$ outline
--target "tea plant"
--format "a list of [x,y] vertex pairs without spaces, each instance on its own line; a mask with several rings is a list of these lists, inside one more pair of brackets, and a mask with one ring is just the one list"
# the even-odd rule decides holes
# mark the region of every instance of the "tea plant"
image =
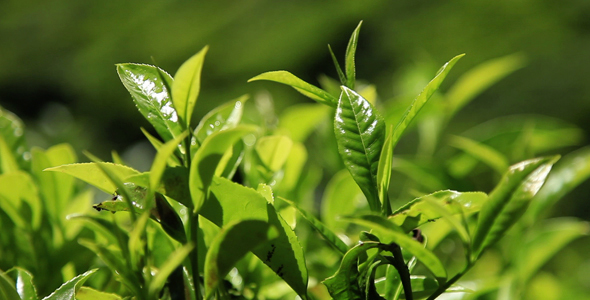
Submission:
[[[586,148],[569,155],[550,173],[559,156],[552,155],[532,158],[530,154],[569,145],[555,143],[555,133],[576,133],[562,123],[538,129],[531,125],[512,128],[508,138],[524,150],[513,155],[514,161],[502,152],[507,138],[498,128],[488,135],[475,134],[479,139],[455,136],[448,141],[459,152],[437,145],[445,139],[442,129],[458,110],[491,84],[520,67],[522,60],[514,55],[484,64],[465,74],[444,96],[436,91],[463,54],[448,61],[401,115],[396,103],[387,103],[381,114],[373,86],[357,84],[354,58],[361,27],[359,23],[347,46],[343,70],[330,48],[340,82],[323,77],[321,89],[286,71],[265,72],[249,81],[266,80],[287,84],[318,103],[296,106],[280,116],[276,129],[263,120],[275,112],[260,103],[256,124],[242,121],[248,97],[244,96],[213,109],[194,126],[192,119],[199,94],[201,72],[207,47],[186,61],[173,77],[156,66],[139,64],[118,64],[116,70],[137,107],[159,135],[159,139],[142,130],[157,152],[149,172],[140,172],[124,164],[116,154],[110,163],[88,154],[91,163],[77,163],[65,146],[32,152],[32,168],[23,156],[25,146],[14,128],[23,128],[17,118],[7,113],[2,114],[0,148],[2,229],[12,234],[2,236],[2,253],[20,257],[20,244],[9,247],[21,232],[44,237],[39,242],[54,247],[56,255],[64,255],[63,240],[84,246],[101,259],[55,264],[67,282],[45,299],[273,299],[298,297],[305,299],[434,299],[446,292],[473,299],[507,288],[511,296],[523,295],[534,273],[567,243],[588,232],[588,224],[574,219],[559,219],[546,223],[538,221],[545,210],[589,175],[589,153]],[[46,270],[10,257],[1,266],[18,265],[0,276],[0,292],[8,299],[38,299],[34,283],[41,287],[38,274]],[[466,287],[457,283],[485,258],[505,235],[526,242],[516,243],[503,272],[485,286]],[[442,184],[457,181],[467,184],[470,173],[481,168],[481,162],[502,176],[491,192],[461,192],[445,189],[462,184]],[[396,145],[414,122],[421,133],[421,161],[393,155]],[[327,161],[342,161],[326,187],[318,215],[313,195]],[[90,195],[74,185],[72,175],[112,195],[110,199],[93,206],[99,212],[88,212]],[[437,247],[447,241],[459,241],[461,263],[447,263]],[[405,184],[403,191],[392,177],[392,169],[419,180]],[[307,151],[316,128],[322,144],[316,152]],[[95,280],[95,273],[107,267],[112,272]],[[335,142],[333,150],[325,134],[326,128]],[[26,184],[31,188],[13,189],[18,184]],[[425,106],[432,97],[437,98],[431,107]],[[403,201],[414,193],[414,200]]]

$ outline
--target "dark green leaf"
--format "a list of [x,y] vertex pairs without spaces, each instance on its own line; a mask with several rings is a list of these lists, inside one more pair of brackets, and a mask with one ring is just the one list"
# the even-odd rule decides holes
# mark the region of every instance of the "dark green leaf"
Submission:
[[157,220],[165,231],[171,237],[184,245],[187,241],[184,226],[180,217],[178,214],[161,194],[157,193],[156,192],[155,199],[157,215]]
[[541,188],[552,166],[559,159],[559,155],[550,157],[537,158],[521,162],[510,167],[494,190],[490,193],[488,201],[483,205],[479,215],[477,229],[472,242],[475,259],[488,247],[496,243],[502,236],[522,215],[528,206],[529,202]]
[[272,81],[288,85],[292,87],[302,94],[320,103],[325,104],[336,108],[338,101],[335,97],[323,90],[302,80],[289,72],[285,71],[271,71],[259,75],[248,80],[248,82],[259,80],[265,80]]
[[141,64],[134,64],[117,64],[117,71],[123,84],[130,93],[136,106],[140,112],[155,129],[165,142],[170,140],[181,133],[183,131],[179,123],[179,117],[174,107],[170,96],[171,92],[167,90],[161,74],[165,74],[164,80],[172,83],[172,78],[168,74],[154,66]]
[[345,165],[365,195],[372,211],[380,211],[380,206],[377,179],[379,160],[385,139],[386,128],[384,120],[375,109],[368,101],[352,90],[345,87],[341,87],[343,92],[338,102],[334,124],[339,153],[343,160]]

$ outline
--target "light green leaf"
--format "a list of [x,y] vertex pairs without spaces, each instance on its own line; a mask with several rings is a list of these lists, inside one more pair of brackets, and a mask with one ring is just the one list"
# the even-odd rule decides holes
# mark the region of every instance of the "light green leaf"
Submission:
[[287,160],[294,142],[286,136],[280,135],[273,135],[271,136],[264,136],[258,139],[255,149],[258,156],[264,165],[269,169],[274,172],[279,171],[283,166]]
[[356,75],[355,58],[356,50],[358,42],[358,38],[362,22],[361,20],[356,28],[353,33],[351,37],[347,46],[345,58],[346,85],[346,86],[352,90],[356,89],[355,88]]
[[[135,64],[128,63],[117,65],[117,71],[123,84],[130,93],[136,106],[140,112],[155,129],[164,141],[168,141],[181,133],[183,130],[178,121],[179,117],[173,105],[170,95],[170,91],[167,90],[164,80],[171,84],[172,78],[168,74],[154,66],[142,64]],[[164,78],[162,80],[162,74],[164,74]]]
[[322,282],[327,288],[334,300],[353,300],[364,299],[364,293],[360,289],[358,282],[358,278],[359,274],[357,262],[359,256],[363,254],[370,249],[379,247],[381,244],[377,242],[363,242],[350,249],[344,256],[342,260],[339,268],[335,274]]
[[[3,199],[0,202],[0,207],[19,227],[24,228],[25,223],[31,224],[32,228],[38,229],[41,224],[43,207],[38,195],[38,188],[33,179],[29,174],[21,171],[18,171],[7,174],[0,175],[0,195]],[[22,201],[27,202],[31,210],[31,218],[30,222],[25,222],[24,216],[21,215],[21,209],[23,205]]]
[[[156,192],[163,194],[171,198],[187,207],[192,207],[192,202],[190,198],[190,194],[188,182],[189,172],[187,168],[180,166],[173,167],[167,166],[165,169],[160,181],[160,185],[157,187]],[[132,175],[124,179],[125,182],[134,184],[143,187],[147,189],[149,185],[150,175],[149,171]]]
[[194,131],[193,135],[193,139],[191,143],[191,153],[194,154],[193,152],[201,145],[207,136],[219,131],[236,127],[240,122],[244,110],[244,106],[249,97],[247,94],[236,99],[223,104],[212,110],[203,117]]
[[159,187],[162,176],[167,166],[167,162],[184,138],[188,135],[188,131],[186,131],[164,144],[158,151],[154,159],[149,173],[150,181],[149,190],[148,195],[150,195]]
[[531,206],[526,213],[526,217],[528,221],[533,221],[537,219],[565,195],[590,177],[590,147],[586,147],[575,151],[567,155],[557,163],[554,169],[549,175],[545,184],[535,196],[531,202]]
[[201,73],[205,56],[208,50],[208,46],[205,46],[203,49],[194,55],[181,65],[174,77],[174,82],[172,86],[172,100],[178,114],[186,129],[189,128],[192,115],[200,90]]
[[82,286],[77,292],[76,295],[76,299],[79,300],[122,300],[124,299],[120,296],[116,294],[108,293],[100,291],[87,287]]
[[440,286],[445,283],[447,278],[447,273],[441,261],[429,250],[425,249],[423,244],[420,243],[407,234],[394,224],[381,216],[371,215],[372,216],[367,216],[351,218],[347,218],[349,221],[372,229],[380,239],[382,243],[389,243],[393,242],[400,246],[404,250],[413,255],[433,274]]
[[393,148],[397,144],[402,135],[424,105],[439,87],[447,75],[458,60],[464,56],[464,53],[453,58],[440,69],[437,74],[427,85],[412,103],[392,132],[393,138]]
[[19,167],[16,158],[12,152],[8,144],[2,135],[0,135],[0,174],[7,174],[19,170]]
[[347,170],[341,170],[333,176],[326,186],[321,204],[321,219],[328,227],[334,230],[339,229],[343,229],[342,222],[338,220],[342,216],[350,215],[356,211],[359,197],[362,197],[362,192],[350,174]]
[[456,136],[452,136],[449,141],[449,145],[462,150],[481,161],[493,169],[500,174],[502,174],[507,170],[509,165],[508,158],[493,148],[486,145],[464,137]]
[[306,299],[308,276],[302,249],[294,232],[269,202],[273,197],[268,193],[269,199],[257,191],[232,182],[227,179],[215,176],[211,185],[211,196],[203,205],[200,214],[218,226],[223,227],[236,220],[258,220],[265,221],[279,230],[279,236],[258,247],[252,252],[258,257],[288,284],[296,292],[303,298]]
[[523,241],[522,250],[515,260],[515,267],[521,281],[525,283],[534,275],[538,273],[538,271],[542,266],[565,246],[575,239],[590,234],[590,223],[570,218],[556,218],[547,220],[540,226],[534,229],[528,237]]
[[490,60],[483,63],[463,74],[449,90],[444,97],[449,100],[449,117],[453,115],[459,110],[482,92],[502,79],[517,70],[523,67],[525,63],[525,57],[521,54],[513,54]]
[[148,288],[149,294],[156,295],[160,291],[166,282],[168,278],[177,267],[181,265],[188,256],[195,246],[189,243],[189,244],[184,245],[176,250],[171,254],[166,262],[162,265],[157,273],[153,278]]
[[291,206],[295,208],[305,219],[309,221],[312,227],[332,246],[342,254],[345,254],[349,249],[349,247],[333,232],[323,224],[323,223],[310,213],[304,210],[292,201],[280,197],[278,198],[286,202]]
[[0,295],[1,299],[13,299],[17,300],[22,299],[17,291],[15,283],[7,274],[0,270]]
[[75,297],[76,293],[81,287],[84,283],[92,274],[99,269],[93,269],[77,276],[69,281],[60,286],[60,287],[51,294],[42,300],[76,300]]
[[[30,155],[24,134],[25,127],[22,121],[14,114],[0,106],[0,167],[1,173],[6,173],[4,169],[11,169],[15,167],[25,170],[29,168],[30,162]],[[12,164],[16,162],[16,166]],[[7,161],[5,165],[5,160]]]
[[490,193],[488,201],[483,205],[478,218],[478,224],[472,245],[475,259],[488,247],[496,243],[502,236],[522,215],[528,206],[529,202],[537,193],[541,188],[552,166],[559,158],[559,156],[552,156],[533,159],[521,162],[510,167],[494,190]]
[[283,191],[287,193],[293,192],[297,185],[302,179],[302,172],[307,160],[308,154],[305,146],[301,143],[295,142],[292,146],[288,157],[284,165],[283,170],[283,177],[280,182],[276,189],[281,192]]
[[[142,127],[143,128],[140,128],[142,132],[155,149],[158,150],[162,147],[163,143],[155,137],[153,136]],[[173,155],[169,157],[168,161],[168,165],[173,166],[178,166],[182,164],[176,155]],[[97,160],[93,159],[91,160],[95,161]]]
[[211,244],[207,253],[205,263],[204,282],[206,299],[210,299],[211,295],[236,263],[245,255],[259,245],[277,237],[278,233],[276,228],[271,227],[269,223],[259,220],[236,220],[226,225],[216,237]]
[[37,293],[33,280],[33,275],[28,271],[19,267],[15,267],[11,269],[6,273],[14,273],[16,274],[12,277],[16,277],[16,288],[21,300],[38,300]]
[[384,120],[370,103],[355,92],[345,87],[341,87],[343,91],[339,100],[334,123],[334,127],[339,153],[350,173],[365,195],[372,211],[380,211],[380,205],[377,178],[379,159],[384,143],[386,130]]
[[289,72],[285,71],[271,71],[259,75],[248,80],[248,82],[259,80],[265,80],[272,81],[288,85],[292,87],[299,92],[304,95],[319,103],[334,107],[338,106],[337,105],[338,101],[335,97],[323,90],[302,80]]
[[105,174],[101,171],[101,167],[107,169],[114,174],[115,174],[120,178],[126,178],[130,176],[140,174],[140,172],[127,166],[104,162],[98,163],[87,163],[69,164],[45,169],[44,171],[62,172],[63,173],[68,174],[84,181],[104,191],[104,192],[112,194],[117,188]]
[[342,70],[339,63],[338,64],[338,60],[332,49],[330,45],[328,43],[328,49],[337,72],[340,82],[340,84],[336,86],[345,85],[347,84],[346,76]]
[[[392,170],[393,160],[393,139],[390,134],[386,134],[386,138],[384,142],[382,150],[380,154],[378,165],[377,178],[378,190],[379,198],[381,202],[382,206],[382,212],[387,215],[391,213],[391,209],[389,201],[388,192]],[[390,127],[387,132],[391,132],[394,128]]]
[[253,126],[242,125],[235,128],[217,132],[207,137],[192,159],[189,178],[189,188],[195,211],[198,212],[206,198],[208,193],[209,186],[213,177],[217,172],[221,173],[225,168],[227,161],[223,162],[222,159],[227,151],[246,134],[255,132],[257,128]]
[[287,107],[283,112],[279,118],[279,128],[286,131],[290,137],[295,142],[304,142],[318,124],[325,120],[330,110],[328,107],[314,103],[306,103],[304,104],[300,104]]
[[[448,190],[444,191],[440,191],[421,197],[414,199],[398,209],[388,219],[401,228],[405,233],[426,223],[435,221],[444,216],[439,212],[432,209],[431,205],[426,201],[435,201],[442,206],[446,208],[455,205],[461,207],[466,216],[468,216],[479,211],[482,205],[487,201],[488,197],[485,193],[479,192],[465,192],[461,193],[455,191]],[[451,207],[450,211],[454,211]]]

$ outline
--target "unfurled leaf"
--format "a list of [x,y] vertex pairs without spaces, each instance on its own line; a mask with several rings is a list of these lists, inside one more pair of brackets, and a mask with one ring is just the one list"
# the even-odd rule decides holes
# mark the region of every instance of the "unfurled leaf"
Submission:
[[0,173],[6,173],[6,169],[18,169],[27,170],[30,164],[30,152],[29,154],[24,134],[25,127],[22,121],[14,114],[0,106]]
[[120,296],[116,294],[99,291],[88,287],[83,286],[77,291],[76,295],[76,299],[79,300],[122,300],[124,299]]
[[287,131],[290,138],[295,142],[304,142],[321,121],[325,121],[330,109],[328,107],[314,103],[307,103],[305,104],[300,104],[291,106],[285,109],[279,118],[279,125],[280,129]]
[[0,295],[1,299],[13,299],[17,300],[22,299],[17,291],[15,282],[10,278],[7,274],[0,270]]
[[200,51],[194,55],[181,65],[174,77],[174,82],[172,86],[172,100],[179,117],[185,128],[190,128],[190,123],[193,112],[200,90],[201,72],[205,56],[208,50],[208,46],[206,46]]
[[[42,221],[43,206],[38,194],[38,188],[33,179],[29,174],[22,171],[18,171],[7,174],[0,175],[0,196],[2,199],[0,202],[0,207],[13,221],[19,227],[24,228],[30,223],[34,229],[38,229]],[[31,211],[31,219],[27,221],[25,216],[20,213],[24,205],[23,201],[27,203]]]
[[104,192],[112,194],[117,188],[105,174],[101,171],[101,167],[106,169],[115,174],[120,178],[126,178],[130,176],[140,174],[140,172],[127,166],[104,162],[98,163],[83,163],[62,165],[60,166],[48,168],[43,171],[61,172],[73,176],[86,182],[104,191]]
[[365,195],[372,211],[380,211],[380,207],[377,177],[379,160],[385,139],[385,122],[372,105],[358,94],[352,90],[342,86],[342,93],[338,103],[334,124],[336,138],[340,155],[343,160],[345,165]]
[[299,92],[304,95],[318,102],[329,106],[336,107],[338,102],[338,101],[335,97],[323,90],[302,80],[289,72],[285,71],[272,71],[270,72],[266,72],[248,80],[248,82],[259,80],[265,80],[272,81],[288,85],[292,87]]
[[[142,132],[155,149],[158,150],[162,147],[163,143],[155,137],[153,136],[143,128],[140,128]],[[181,165],[180,161],[176,155],[171,155],[168,160],[168,164],[171,166],[176,166]],[[96,161],[96,158],[91,160]]]
[[333,230],[340,229],[344,226],[338,226],[343,223],[339,221],[339,217],[350,215],[356,211],[359,200],[357,199],[362,198],[362,192],[350,174],[347,170],[341,170],[333,176],[327,185],[322,199],[321,216],[322,221]]
[[559,156],[552,156],[533,159],[521,162],[510,167],[494,190],[490,193],[488,201],[482,206],[478,220],[478,224],[472,245],[474,252],[474,258],[479,255],[488,247],[496,243],[502,236],[522,215],[528,206],[530,201],[542,187],[549,172],[552,166],[559,158]]
[[277,135],[271,136],[266,136],[259,138],[255,147],[256,152],[258,156],[262,162],[267,168],[273,172],[276,172],[280,170],[287,160],[289,156],[293,144],[292,140],[285,136]]
[[154,295],[158,293],[162,288],[171,274],[180,266],[194,248],[194,245],[190,244],[184,245],[173,252],[166,261],[160,268],[156,275],[153,278],[148,288],[150,294]]
[[277,230],[268,223],[260,220],[237,220],[226,225],[216,237],[209,247],[206,258],[205,263],[204,282],[206,299],[209,299],[211,294],[215,291],[216,287],[220,284],[231,269],[242,257],[259,245],[275,238],[278,236]]
[[350,39],[346,50],[345,61],[346,86],[352,90],[356,89],[355,88],[356,74],[355,57],[359,34],[362,23],[362,20],[356,28],[353,33]]
[[179,116],[173,105],[170,95],[172,92],[167,90],[165,80],[170,86],[173,80],[168,74],[154,66],[141,64],[135,64],[128,63],[117,65],[117,71],[123,84],[130,93],[136,106],[140,112],[155,129],[165,142],[170,140],[180,134],[183,130],[179,123]]
[[332,246],[342,254],[345,254],[349,249],[349,247],[333,232],[328,228],[319,220],[314,216],[301,208],[293,202],[289,200],[282,198],[278,198],[286,202],[297,210],[305,219],[309,221],[313,228]]
[[[378,190],[379,198],[382,204],[382,212],[386,215],[391,214],[391,207],[389,202],[388,191],[391,176],[393,161],[393,139],[391,135],[387,134],[380,155],[378,164],[377,179]],[[388,128],[388,132],[394,129],[392,127]]]
[[458,60],[464,56],[464,54],[455,57],[448,62],[439,70],[437,74],[427,85],[412,103],[392,132],[392,137],[393,149],[395,147],[402,135],[424,105],[439,87],[447,75]]
[[184,138],[189,134],[186,130],[185,132],[179,135],[173,139],[165,143],[158,151],[153,161],[150,171],[149,176],[150,178],[148,190],[148,195],[153,194],[160,185],[160,181],[165,170],[167,165],[167,162],[172,155],[174,151],[178,148]]
[[193,140],[191,143],[191,153],[197,149],[202,144],[206,137],[221,130],[233,128],[239,124],[244,110],[244,106],[249,97],[245,95],[228,102],[212,110],[203,117],[194,131]]
[[335,67],[340,81],[340,85],[346,85],[347,82],[346,77],[346,76],[342,70],[339,63],[338,64],[338,60],[332,49],[330,45],[328,43],[328,49]]
[[195,154],[191,162],[189,180],[189,187],[191,196],[193,203],[194,210],[198,212],[206,198],[211,181],[216,174],[220,174],[224,171],[227,161],[224,162],[222,159],[227,151],[245,135],[256,131],[257,127],[242,125],[235,128],[217,132],[207,137]]
[[508,158],[503,155],[499,152],[491,147],[464,137],[456,136],[452,136],[449,142],[450,146],[452,146],[462,150],[481,161],[493,169],[500,174],[503,174],[507,169],[509,165]]
[[37,293],[33,280],[33,275],[28,271],[19,267],[15,267],[11,269],[6,273],[14,273],[13,277],[16,277],[16,288],[21,300],[38,300]]
[[76,300],[75,296],[77,291],[79,290],[84,283],[92,274],[99,269],[93,269],[77,276],[69,281],[60,286],[60,287],[51,294],[42,300]]

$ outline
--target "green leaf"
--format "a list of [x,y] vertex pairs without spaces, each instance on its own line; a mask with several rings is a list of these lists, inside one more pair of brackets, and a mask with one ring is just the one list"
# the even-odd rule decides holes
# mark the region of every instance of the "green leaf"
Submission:
[[304,95],[319,103],[334,107],[338,106],[337,105],[338,101],[335,97],[323,90],[302,80],[289,72],[285,71],[271,71],[259,75],[248,80],[248,82],[259,80],[265,80],[272,81],[288,85],[292,87],[299,92]]
[[200,214],[218,226],[223,227],[236,220],[258,220],[265,221],[279,230],[278,237],[258,247],[252,252],[278,275],[296,292],[303,298],[306,299],[308,276],[302,249],[294,232],[269,202],[261,193],[254,190],[232,182],[227,179],[215,176],[211,185],[211,196],[203,205]]
[[526,216],[529,221],[533,221],[538,219],[545,212],[565,195],[590,177],[590,147],[586,147],[568,154],[556,164],[555,168],[549,175],[545,184],[535,196],[531,202],[531,206],[527,211]]
[[184,138],[188,135],[188,131],[186,131],[166,143],[159,148],[157,153],[154,159],[149,173],[150,181],[149,189],[148,195],[150,195],[159,187],[162,176],[167,166],[167,162],[172,155],[175,149],[177,149]]
[[[382,204],[382,212],[387,215],[391,213],[391,209],[389,201],[388,192],[392,170],[393,160],[393,139],[390,134],[386,134],[386,138],[384,142],[382,150],[380,154],[378,165],[377,178],[378,190],[379,198]],[[387,132],[391,132],[394,128],[389,127]]]
[[76,295],[76,299],[79,300],[122,300],[124,299],[120,296],[116,294],[108,293],[100,291],[87,287],[82,286],[77,292]]
[[[405,232],[409,232],[413,229],[429,222],[435,221],[443,216],[443,214],[432,209],[432,205],[428,201],[435,201],[442,206],[446,208],[455,205],[461,207],[466,216],[468,216],[479,211],[482,205],[487,201],[488,197],[485,193],[479,192],[459,192],[448,190],[444,191],[440,191],[414,199],[398,209],[388,219],[399,227]],[[450,211],[454,211],[451,207]]]
[[195,211],[198,212],[206,198],[208,193],[209,186],[214,175],[222,172],[225,168],[227,161],[223,162],[222,159],[227,151],[246,134],[255,132],[257,128],[253,126],[242,125],[235,128],[217,132],[207,137],[192,159],[189,178],[189,188]]
[[371,248],[376,248],[383,244],[376,242],[363,242],[350,249],[344,256],[342,260],[339,268],[335,274],[322,282],[327,288],[334,300],[353,300],[364,299],[364,293],[360,289],[358,282],[359,273],[357,263],[358,258]]
[[297,188],[297,184],[302,181],[304,167],[306,163],[308,156],[307,151],[305,147],[302,143],[296,142],[292,146],[288,157],[283,167],[283,176],[280,182],[276,188],[279,193],[283,192],[288,193],[292,193]]
[[[29,174],[21,171],[18,171],[7,174],[0,175],[0,197],[2,197],[2,201],[0,201],[0,207],[13,221],[19,227],[26,228],[29,223],[33,229],[38,229],[42,223],[43,206],[38,194],[38,188],[33,179]],[[31,219],[27,221],[25,216],[20,212],[24,205],[23,201],[28,203],[31,210]]]
[[371,215],[361,217],[347,218],[349,221],[372,229],[375,234],[376,232],[382,243],[388,243],[393,242],[400,246],[404,250],[413,255],[433,274],[439,284],[440,285],[445,284],[447,277],[447,273],[441,261],[431,251],[424,248],[424,245],[414,239],[409,235],[405,233],[402,229],[381,216]]
[[328,43],[328,48],[331,56],[338,75],[340,81],[340,85],[346,85],[347,79],[346,81],[346,76],[343,72],[333,51],[330,45]]
[[160,194],[156,192],[155,199],[157,215],[157,220],[168,235],[184,245],[187,242],[185,230],[184,226],[180,217],[177,212],[164,197]]
[[512,54],[506,56],[490,60],[483,63],[463,74],[449,90],[444,97],[448,99],[449,113],[449,117],[458,111],[478,95],[494,84],[515,71],[523,67],[525,63],[525,57],[521,54]]
[[51,294],[42,300],[76,300],[75,297],[76,293],[81,287],[84,283],[92,274],[99,269],[93,269],[77,276],[69,281],[60,286],[60,287]]
[[[169,197],[189,208],[192,207],[192,202],[190,198],[190,194],[188,182],[189,171],[186,167],[180,166],[171,167],[167,166],[165,169],[160,181],[160,184],[155,191]],[[148,171],[143,173],[139,173],[125,178],[125,181],[142,187],[146,189],[149,187],[150,174]]]
[[240,123],[244,109],[244,106],[249,97],[248,95],[245,95],[224,104],[212,110],[203,117],[194,131],[193,135],[193,139],[191,143],[191,154],[202,144],[206,137],[216,132],[227,129],[234,128]]
[[342,254],[345,254],[349,249],[349,247],[333,232],[323,224],[323,223],[310,213],[304,210],[292,201],[280,197],[278,198],[286,202],[291,206],[295,208],[305,219],[309,221],[312,226],[328,243]]
[[21,300],[38,300],[37,293],[33,280],[33,275],[28,271],[19,267],[15,267],[11,269],[6,273],[14,273],[16,274],[12,277],[16,277],[16,288]]
[[[153,136],[142,127],[143,128],[140,128],[142,132],[155,149],[158,150],[162,147],[163,143],[155,137]],[[173,166],[178,166],[182,164],[176,155],[173,155],[169,157],[168,161],[168,165]],[[95,161],[97,160],[93,159],[91,160]],[[118,164],[118,163],[114,161],[114,162]]]
[[271,136],[264,136],[259,138],[255,146],[256,153],[264,165],[273,172],[277,172],[282,168],[290,154],[291,148],[293,145],[293,141],[289,138],[283,135],[273,135]]
[[114,174],[115,174],[120,178],[126,178],[135,175],[140,174],[140,172],[127,166],[105,162],[93,163],[82,163],[62,165],[45,169],[44,171],[62,172],[63,173],[68,174],[82,180],[98,188],[107,193],[112,194],[117,188],[111,181],[108,176],[101,172],[101,167],[107,169]]
[[522,250],[515,258],[515,268],[522,282],[526,283],[533,275],[537,274],[539,269],[550,259],[564,247],[572,241],[577,238],[590,234],[590,223],[570,218],[554,218],[546,221],[532,231],[530,235],[523,241]]
[[17,291],[16,286],[14,282],[7,274],[0,270],[0,295],[1,299],[13,299],[17,300],[22,299]]
[[181,265],[188,256],[193,249],[195,245],[189,243],[181,247],[176,250],[170,255],[168,259],[160,268],[156,275],[153,277],[148,289],[151,295],[156,295],[162,288],[166,282],[168,278],[177,267]]
[[242,257],[259,245],[275,238],[278,236],[277,230],[268,223],[260,220],[237,220],[226,225],[216,237],[210,246],[206,256],[205,264],[204,281],[206,299],[209,299],[216,288],[220,284],[231,269]]
[[338,219],[342,216],[350,215],[355,212],[359,197],[362,197],[362,192],[350,174],[347,170],[341,170],[333,176],[326,186],[322,200],[321,215],[322,220],[330,229],[340,229],[344,226],[338,226],[343,223]]
[[384,143],[386,130],[384,120],[370,103],[352,90],[345,87],[341,87],[343,91],[339,100],[334,123],[334,128],[340,155],[343,160],[345,165],[365,195],[372,211],[380,211],[380,206],[377,179],[379,160]]
[[6,169],[21,169],[25,170],[29,168],[30,162],[30,154],[27,150],[29,149],[26,142],[24,134],[25,127],[22,121],[14,114],[0,106],[0,167],[1,173],[6,173]]
[[395,147],[402,135],[424,105],[439,87],[447,75],[458,60],[464,56],[464,53],[453,58],[440,69],[437,74],[427,85],[412,103],[392,132],[393,138],[393,149]]
[[481,161],[493,169],[500,174],[502,174],[507,170],[509,165],[508,158],[493,148],[486,145],[464,137],[456,136],[452,136],[449,141],[449,145],[462,150]]
[[474,257],[478,257],[484,250],[498,241],[502,236],[522,215],[528,206],[529,202],[541,188],[552,166],[559,158],[559,156],[552,156],[533,159],[521,162],[510,167],[494,190],[490,193],[488,201],[483,205],[478,218],[478,224],[472,245],[474,252]]
[[304,104],[300,104],[287,107],[283,112],[279,118],[279,125],[280,129],[287,131],[290,138],[295,142],[304,142],[314,129],[323,121],[325,121],[330,110],[328,107],[314,103],[306,103]]
[[186,129],[189,128],[192,115],[200,90],[201,73],[205,56],[208,50],[208,46],[205,46],[203,49],[194,55],[181,65],[174,77],[174,82],[172,86],[172,100],[178,114]]
[[362,23],[362,20],[356,28],[353,33],[351,37],[347,46],[345,58],[346,85],[346,86],[352,90],[356,89],[355,88],[356,72],[355,61],[355,57],[359,34]]
[[[130,93],[136,106],[140,112],[155,129],[165,142],[170,140],[181,133],[184,129],[178,124],[179,117],[170,98],[170,91],[167,90],[164,81],[172,82],[172,78],[168,74],[154,66],[142,64],[135,64],[127,63],[117,65],[117,71],[123,84]],[[165,74],[163,80],[161,74]]]

